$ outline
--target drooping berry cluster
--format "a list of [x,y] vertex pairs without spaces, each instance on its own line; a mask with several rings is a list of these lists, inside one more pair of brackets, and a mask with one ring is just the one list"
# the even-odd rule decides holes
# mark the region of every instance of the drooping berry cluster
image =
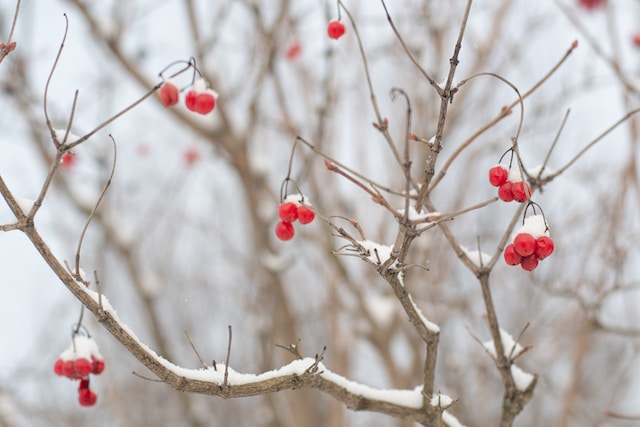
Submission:
[[502,165],[495,165],[489,171],[489,181],[491,185],[498,188],[498,197],[505,202],[509,202],[513,201],[520,202],[525,202],[531,195],[531,189],[528,183],[524,182],[519,172],[517,171],[513,171]]
[[280,205],[278,209],[278,213],[281,220],[275,227],[275,235],[281,240],[286,241],[292,239],[295,233],[293,224],[297,219],[302,225],[307,224],[313,221],[315,217],[312,205],[307,202],[300,194],[293,194],[286,197]]
[[73,380],[80,380],[80,384],[78,390],[79,395],[78,399],[81,406],[91,406],[95,404],[97,400],[97,394],[89,388],[89,378],[90,374],[98,375],[102,373],[105,367],[104,359],[100,353],[97,345],[91,337],[74,334],[72,345],[61,353],[54,365],[54,372],[59,376],[63,376]]
[[346,31],[346,27],[341,21],[337,20],[333,20],[328,23],[327,29],[327,33],[330,38],[336,40],[340,38],[344,35]]
[[[188,110],[204,115],[212,111],[215,107],[218,94],[210,88],[208,88],[205,80],[201,78],[195,80],[193,84],[185,96],[185,104]],[[166,107],[171,107],[179,103],[180,95],[180,91],[175,81],[171,79],[167,79],[163,83],[159,90],[158,95],[161,103]]]
[[517,231],[513,240],[504,250],[504,259],[507,264],[512,266],[519,265],[526,271],[531,271],[535,269],[540,261],[551,255],[554,249],[554,243],[549,234],[549,230],[543,215],[534,215],[526,218],[523,226]]

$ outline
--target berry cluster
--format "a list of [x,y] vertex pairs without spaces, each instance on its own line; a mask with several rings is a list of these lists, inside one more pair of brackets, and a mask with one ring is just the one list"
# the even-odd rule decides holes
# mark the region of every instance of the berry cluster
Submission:
[[297,219],[302,225],[307,224],[313,221],[315,217],[312,205],[307,202],[300,194],[294,194],[286,197],[279,207],[278,212],[281,221],[275,226],[275,235],[281,240],[286,241],[292,239],[295,233],[293,224]]
[[521,176],[518,172],[509,169],[502,165],[496,165],[489,170],[489,181],[491,185],[498,188],[498,197],[505,202],[517,201],[518,202],[525,202],[531,195],[531,189],[528,183],[524,182]]
[[97,375],[103,372],[105,364],[103,359],[94,340],[90,337],[76,334],[74,336],[72,345],[61,353],[54,365],[54,372],[59,376],[63,376],[73,380],[80,380],[80,384],[78,389],[79,395],[78,399],[81,406],[91,406],[95,404],[97,400],[97,394],[89,388],[89,374]]
[[[218,94],[210,88],[208,88],[204,79],[200,78],[195,81],[185,96],[185,104],[188,110],[204,115],[212,111],[215,107]],[[168,79],[163,82],[158,93],[160,101],[165,107],[170,107],[175,105],[179,102],[180,94],[180,90],[173,79]]]
[[504,258],[506,263],[513,266],[520,265],[525,271],[532,271],[537,267],[539,262],[551,255],[554,249],[554,242],[549,236],[548,228],[542,215],[533,215],[525,219],[525,223],[517,232],[512,242],[504,250]]
[[327,29],[327,33],[330,38],[336,40],[340,38],[345,34],[346,30],[345,25],[341,21],[337,20],[333,20],[328,23]]

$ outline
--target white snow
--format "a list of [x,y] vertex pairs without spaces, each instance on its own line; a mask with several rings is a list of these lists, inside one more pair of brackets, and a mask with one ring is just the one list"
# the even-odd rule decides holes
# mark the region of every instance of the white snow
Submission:
[[197,78],[194,82],[191,89],[198,93],[206,91],[207,87],[207,85],[206,81],[202,78]]
[[450,406],[453,402],[453,399],[449,396],[438,393],[431,398],[431,405],[435,407],[446,407]]
[[508,180],[514,183],[523,181],[523,178],[518,167],[514,167],[509,170]]
[[70,144],[75,142],[80,139],[80,137],[70,132],[69,133],[66,140],[64,140],[67,130],[65,129],[54,129],[54,133],[56,138],[59,143],[64,144]]
[[390,257],[393,247],[389,245],[384,245],[369,240],[359,241],[358,242],[368,253],[367,258],[375,264],[383,264]]
[[291,194],[286,197],[283,201],[283,203],[287,203],[288,202],[296,204],[298,206],[303,205],[311,207],[312,206],[307,198],[300,194],[296,193],[295,194]]
[[556,171],[552,169],[547,166],[545,166],[543,170],[543,164],[541,164],[528,169],[527,168],[527,173],[531,176],[537,178],[540,173],[541,169],[542,169],[542,174],[540,175],[540,179],[544,179],[555,173]]
[[547,229],[545,220],[543,216],[539,214],[540,215],[533,215],[525,218],[524,225],[516,231],[515,235],[522,233],[527,233],[531,234],[535,239],[544,235],[549,236],[549,232]]
[[534,375],[527,373],[522,370],[517,366],[514,363],[511,367],[511,373],[514,380],[516,386],[518,390],[522,391],[526,390],[533,380],[534,379]]
[[[480,252],[476,250],[472,251],[463,246],[460,247],[464,252],[466,256],[470,259],[472,263],[479,267],[482,265],[486,265],[489,260],[491,259],[491,255],[484,252]],[[480,262],[482,259],[482,263]]]
[[34,203],[34,201],[30,199],[19,197],[15,197],[15,199],[17,203],[20,207],[25,215],[28,215],[32,208]]
[[[500,334],[503,346],[503,349],[505,356],[515,355],[522,351],[522,346],[514,340],[512,336],[507,332],[500,328]],[[490,340],[483,343],[483,344],[486,349],[494,358],[496,357],[495,346],[493,340]]]
[[90,337],[79,335],[75,335],[73,338],[73,343],[65,350],[60,354],[60,358],[64,361],[71,360],[75,360],[79,358],[84,358],[90,361],[92,356],[101,361],[103,358],[95,341]]
[[[417,211],[414,207],[410,207],[409,210],[408,215],[408,219],[411,221],[421,221],[426,220],[426,218],[436,215],[438,215],[437,213],[423,212],[421,213]],[[402,215],[404,215],[404,208],[400,209],[398,209],[398,212]]]
[[395,314],[397,301],[395,297],[390,296],[372,295],[365,299],[364,304],[367,311],[374,320],[378,326],[383,327],[389,326]]
[[413,306],[416,312],[420,318],[423,324],[431,331],[435,333],[439,333],[440,329],[438,325],[432,322],[427,319],[419,308],[415,303],[411,295],[412,294],[408,294],[409,298],[409,300]]

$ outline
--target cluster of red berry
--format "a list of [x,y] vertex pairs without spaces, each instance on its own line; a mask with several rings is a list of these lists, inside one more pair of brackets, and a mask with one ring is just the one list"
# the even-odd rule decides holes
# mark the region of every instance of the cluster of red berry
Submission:
[[328,23],[327,29],[327,33],[330,38],[336,40],[340,38],[345,34],[346,30],[345,25],[341,21],[337,20],[333,20]]
[[299,194],[290,195],[279,205],[278,213],[281,220],[275,227],[275,235],[281,240],[286,241],[292,239],[295,233],[293,223],[297,220],[302,224],[307,224],[313,221],[315,217],[312,206]]
[[[205,115],[212,111],[215,107],[218,94],[210,88],[208,88],[204,78],[196,79],[185,97],[185,105],[189,110]],[[163,82],[158,93],[161,103],[166,107],[170,107],[175,105],[179,102],[180,94],[180,90],[173,79],[168,79]]]
[[78,390],[79,395],[78,399],[81,406],[93,406],[97,400],[97,394],[89,388],[89,374],[97,375],[103,372],[105,365],[104,361],[95,342],[91,337],[83,336],[76,334],[73,339],[72,345],[60,354],[54,365],[54,372],[59,376],[63,376],[73,380],[80,380],[80,384]]
[[549,236],[548,228],[542,215],[533,215],[525,219],[525,223],[521,229],[517,232],[512,242],[504,249],[504,258],[506,263],[513,266],[520,265],[525,271],[532,271],[537,267],[539,262],[551,255],[554,249],[554,242]]
[[498,197],[505,202],[509,202],[513,201],[522,202],[526,201],[531,195],[531,189],[528,183],[524,182],[522,178],[518,172],[514,172],[502,165],[496,165],[489,170],[489,181],[491,185],[498,188]]

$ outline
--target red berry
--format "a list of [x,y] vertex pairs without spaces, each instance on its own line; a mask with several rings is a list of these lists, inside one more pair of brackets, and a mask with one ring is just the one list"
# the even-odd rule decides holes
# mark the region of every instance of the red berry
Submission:
[[283,221],[290,222],[295,222],[298,218],[298,209],[296,204],[292,202],[285,202],[280,205],[278,211],[279,216]]
[[504,166],[499,165],[492,167],[489,171],[489,181],[491,185],[495,187],[499,187],[503,185],[507,181],[508,177],[508,171]]
[[89,388],[89,380],[90,379],[86,378],[80,381],[78,389],[79,391],[82,390],[88,390]]
[[97,400],[97,395],[91,390],[87,388],[88,389],[83,389],[79,390],[79,396],[78,398],[80,405],[86,407],[95,405],[95,404]]
[[313,211],[310,207],[310,206],[305,205],[301,205],[297,207],[297,215],[299,220],[301,224],[307,224],[313,221],[315,217],[315,213]]
[[501,200],[505,202],[509,202],[513,201],[512,184],[511,182],[506,182],[499,187],[498,192],[498,196]]
[[547,257],[553,252],[554,248],[554,242],[550,237],[546,236],[540,236],[536,241],[536,249],[535,253],[539,260],[542,260]]
[[290,222],[284,221],[280,221],[276,226],[275,231],[276,235],[280,240],[287,241],[293,238],[295,231],[293,226]]
[[298,41],[294,41],[285,52],[285,56],[287,60],[292,60],[296,58],[301,54],[302,50],[302,46],[300,42]]
[[640,47],[640,33],[637,33],[633,35],[632,40],[633,45],[637,47]]
[[166,107],[170,107],[177,104],[179,101],[179,91],[177,87],[171,81],[165,81],[161,87],[158,93],[161,103]]
[[91,373],[95,374],[96,375],[100,374],[104,371],[105,365],[104,361],[100,359],[96,359],[96,358],[92,356],[92,368]]
[[76,162],[76,155],[68,152],[64,154],[63,154],[61,158],[61,163],[60,165],[61,169],[66,170],[70,170],[72,167]]
[[63,376],[64,375],[63,370],[64,364],[65,362],[60,358],[58,358],[55,363],[54,366],[54,370],[55,374],[59,376]]
[[346,30],[345,26],[342,22],[335,20],[333,20],[328,24],[327,31],[328,36],[332,39],[336,39],[336,40],[343,36]]
[[213,110],[216,104],[215,92],[208,90],[206,92],[200,93],[195,98],[194,111],[198,113],[203,115],[207,114]]
[[523,269],[527,271],[531,271],[535,269],[538,265],[539,261],[537,256],[534,254],[528,256],[523,258],[521,264],[522,269]]
[[518,202],[522,202],[526,201],[531,194],[531,190],[529,184],[522,181],[518,181],[513,183],[511,188],[513,199]]
[[513,244],[516,252],[523,257],[526,257],[533,254],[536,250],[536,241],[531,234],[527,233],[519,233],[514,239]]
[[187,108],[191,111],[196,111],[196,101],[198,94],[195,90],[191,90],[186,94],[185,99],[185,104]]
[[520,264],[522,260],[522,258],[515,250],[515,248],[513,244],[509,244],[505,249],[503,254],[505,261],[508,265],[514,266]]
[[592,10],[605,4],[605,0],[579,0],[579,5],[584,8],[590,10]]
[[92,364],[85,358],[78,358],[75,362],[75,368],[77,376],[83,378],[90,374],[92,370]]
[[66,360],[63,365],[62,370],[64,376],[70,379],[77,379],[76,371],[75,366],[75,361],[73,360]]

